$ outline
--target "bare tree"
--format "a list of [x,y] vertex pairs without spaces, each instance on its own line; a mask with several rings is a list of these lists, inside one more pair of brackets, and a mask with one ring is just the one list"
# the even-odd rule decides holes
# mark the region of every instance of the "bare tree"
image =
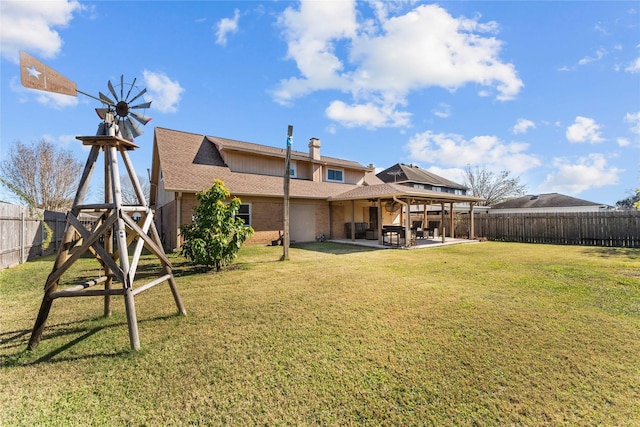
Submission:
[[504,170],[497,174],[486,169],[477,166],[473,168],[469,165],[466,166],[464,180],[465,185],[471,189],[473,196],[479,197],[486,200],[479,205],[490,206],[508,199],[525,195],[526,191],[526,185],[520,183],[520,177],[512,177],[510,171]]
[[25,144],[17,140],[9,151],[6,159],[0,163],[0,182],[33,207],[55,211],[66,211],[71,207],[83,165],[75,159],[71,151],[62,149],[43,139],[36,144]]
[[[139,203],[138,198],[136,194],[135,189],[130,177],[127,175],[122,175],[121,178],[121,195],[123,204],[130,205],[138,205]],[[150,191],[150,184],[148,179],[140,175],[136,175],[140,184],[143,194],[147,202],[149,201]]]

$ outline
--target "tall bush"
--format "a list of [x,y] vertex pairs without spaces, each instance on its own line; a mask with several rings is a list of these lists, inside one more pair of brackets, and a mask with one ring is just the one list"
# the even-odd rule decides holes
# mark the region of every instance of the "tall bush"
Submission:
[[233,261],[242,245],[254,232],[253,228],[244,224],[244,220],[237,216],[241,202],[237,197],[230,199],[230,192],[225,188],[222,180],[216,179],[212,187],[196,194],[199,204],[195,209],[193,223],[181,227],[181,234],[185,242],[182,247],[181,252],[192,264],[205,266],[210,269],[214,267],[218,271]]

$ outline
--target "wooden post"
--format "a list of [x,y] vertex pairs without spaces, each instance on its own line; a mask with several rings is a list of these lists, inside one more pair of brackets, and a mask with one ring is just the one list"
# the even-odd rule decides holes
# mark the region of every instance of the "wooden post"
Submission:
[[351,219],[350,236],[347,236],[353,241],[355,241],[355,200],[352,200],[351,207]]
[[[53,283],[49,284],[49,279],[45,287],[45,293],[34,326],[27,348],[31,350],[35,349],[39,344],[51,307],[53,301],[50,297],[51,293],[55,292],[58,284],[57,278]],[[83,202],[89,187],[89,183],[95,163],[100,152],[99,146],[94,146],[91,150],[86,163],[79,183],[79,187],[73,202],[72,210],[66,215],[75,214],[77,210],[77,206]],[[57,257],[51,272],[50,276],[56,272],[67,260],[69,251],[71,248],[71,242],[75,233],[74,229],[67,221],[63,238],[59,247]]]
[[454,221],[454,217],[453,202],[450,202],[449,204],[450,208],[449,215],[450,216],[449,220],[450,224],[449,223],[450,235],[451,238],[455,238]]
[[475,238],[474,216],[474,208],[473,210],[474,203],[470,201],[469,223],[470,221],[469,230],[469,234],[470,232],[469,239],[471,240]]
[[283,217],[283,227],[284,231],[283,240],[283,254],[280,260],[289,260],[290,231],[290,220],[289,216],[290,206],[289,196],[290,190],[290,165],[291,151],[293,132],[293,126],[288,124],[287,137],[287,143],[285,163],[284,184]]
[[440,230],[441,235],[442,243],[445,243],[445,235],[446,231],[445,226],[445,206],[444,202],[441,202],[441,226],[442,230]]
[[377,201],[377,215],[378,231],[377,229],[378,237],[378,244],[381,245],[383,244],[382,228],[383,226],[382,221],[383,223],[382,210],[382,202],[380,198],[378,198]]
[[[109,164],[107,161],[107,157],[105,154],[104,163],[104,191],[105,199],[104,197],[105,204],[112,205],[113,203],[113,190],[111,186],[111,169]],[[105,249],[109,254],[113,254],[113,227],[109,227],[104,235]],[[112,315],[111,302],[111,295],[107,292],[104,297],[104,308],[103,313],[104,317],[108,317]],[[112,273],[108,264],[103,262],[104,269],[104,273],[107,278],[104,285],[105,290],[111,289],[112,281]],[[111,215],[112,211],[108,210],[104,215],[105,219]]]

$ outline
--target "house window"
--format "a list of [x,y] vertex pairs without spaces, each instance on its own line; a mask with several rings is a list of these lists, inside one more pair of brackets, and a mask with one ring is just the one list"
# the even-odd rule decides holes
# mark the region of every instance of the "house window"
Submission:
[[422,184],[415,184],[414,182],[413,186],[414,188],[421,189],[425,189],[425,186]]
[[246,226],[250,226],[251,224],[251,204],[246,204],[244,203],[240,205],[240,207],[237,216],[243,219]]
[[293,178],[297,178],[297,164],[295,161],[291,161],[290,166],[290,177]]
[[344,175],[342,170],[336,169],[327,169],[327,181],[334,182],[344,182]]

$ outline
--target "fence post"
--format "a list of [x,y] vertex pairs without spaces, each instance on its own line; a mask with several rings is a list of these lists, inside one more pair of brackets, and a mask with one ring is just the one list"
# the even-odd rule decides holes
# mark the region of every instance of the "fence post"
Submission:
[[25,215],[24,211],[21,211],[21,215],[20,217],[21,221],[20,234],[20,264],[24,263],[24,258],[25,240],[25,236],[26,232],[25,227]]

